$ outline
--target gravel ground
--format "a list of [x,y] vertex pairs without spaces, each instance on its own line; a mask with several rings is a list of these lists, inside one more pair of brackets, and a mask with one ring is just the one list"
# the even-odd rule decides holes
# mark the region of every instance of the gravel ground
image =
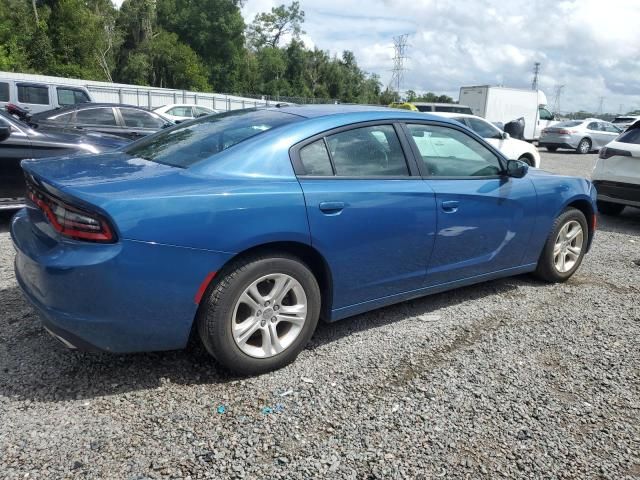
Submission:
[[[217,371],[215,366],[200,350],[124,356],[70,353],[44,332],[15,284],[6,216],[0,225],[0,479],[17,478],[352,478],[357,479],[392,478],[640,478],[640,309],[638,301],[640,290],[640,260],[640,210],[628,209],[620,218],[602,219],[594,247],[577,274],[565,285],[544,285],[527,276],[495,281],[393,306],[334,324],[321,324],[310,345],[292,366],[257,378],[233,379]],[[543,168],[589,176],[596,155],[543,154]]]

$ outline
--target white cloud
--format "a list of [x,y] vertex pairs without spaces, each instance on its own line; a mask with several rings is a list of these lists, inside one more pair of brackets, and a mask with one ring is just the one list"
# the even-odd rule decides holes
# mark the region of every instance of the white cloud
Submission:
[[[551,102],[555,85],[563,84],[562,109],[596,109],[601,96],[605,97],[605,110],[617,112],[621,104],[625,110],[640,108],[640,29],[640,2],[633,0],[515,0],[508,2],[497,0],[370,0],[366,3],[353,0],[301,0],[301,6],[306,13],[305,29],[309,40],[319,47],[338,54],[343,50],[353,50],[362,68],[379,74],[384,82],[389,82],[393,56],[392,36],[410,32],[404,87],[420,91],[432,90],[457,97],[460,85],[501,84],[516,87],[530,87],[534,60],[542,62],[540,84]],[[242,13],[249,24],[257,13],[268,10],[284,1],[246,0]]]

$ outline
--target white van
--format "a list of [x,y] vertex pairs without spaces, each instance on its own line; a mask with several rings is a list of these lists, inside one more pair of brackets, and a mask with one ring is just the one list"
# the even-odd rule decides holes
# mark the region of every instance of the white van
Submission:
[[64,106],[93,101],[91,95],[85,87],[72,85],[43,83],[12,79],[4,77],[0,75],[0,108],[4,109],[7,103],[12,103],[33,113],[44,111]]

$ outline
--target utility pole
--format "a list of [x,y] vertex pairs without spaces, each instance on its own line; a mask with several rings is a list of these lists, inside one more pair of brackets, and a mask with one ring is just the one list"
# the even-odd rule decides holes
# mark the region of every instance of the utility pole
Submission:
[[532,86],[532,90],[537,90],[538,88],[538,80],[540,69],[541,63],[539,62],[535,62],[534,64]]
[[555,113],[559,113],[560,111],[560,107],[561,103],[560,102],[562,91],[564,89],[565,85],[556,85],[554,89],[554,95],[553,112]]
[[397,36],[393,37],[394,43],[394,56],[393,58],[394,64],[392,72],[392,77],[390,83],[392,88],[395,88],[399,100],[401,96],[401,86],[404,75],[405,68],[404,65],[404,60],[407,59],[406,53],[408,34],[402,34]]

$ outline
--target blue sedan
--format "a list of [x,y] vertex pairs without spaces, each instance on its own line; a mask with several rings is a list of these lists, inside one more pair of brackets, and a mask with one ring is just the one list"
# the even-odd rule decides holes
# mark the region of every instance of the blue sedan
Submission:
[[397,302],[492,279],[531,272],[547,282],[564,282],[575,272],[590,247],[596,226],[595,187],[586,179],[551,174],[508,159],[463,125],[440,117],[386,108],[347,106],[294,106],[236,111],[179,124],[110,153],[22,162],[28,184],[28,204],[13,219],[11,231],[16,250],[15,274],[24,293],[39,312],[46,329],[70,348],[122,352],[182,349],[193,332],[221,365],[238,373],[254,374],[279,368],[294,360],[312,335],[320,318],[331,322]]

